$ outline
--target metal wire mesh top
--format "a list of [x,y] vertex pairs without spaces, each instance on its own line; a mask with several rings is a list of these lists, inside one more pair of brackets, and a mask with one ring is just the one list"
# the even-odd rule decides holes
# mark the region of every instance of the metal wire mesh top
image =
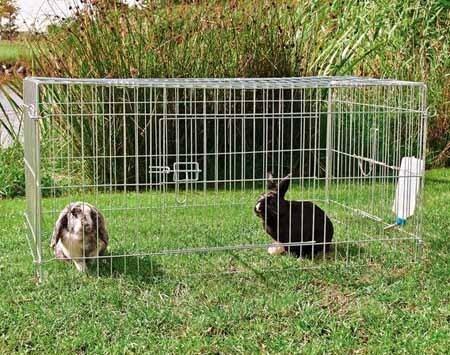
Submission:
[[309,77],[271,78],[163,78],[141,79],[92,79],[70,78],[30,77],[25,79],[40,84],[80,84],[126,86],[138,86],[175,88],[179,87],[188,88],[210,88],[263,89],[304,88],[337,87],[368,86],[424,86],[425,84],[418,82],[403,81],[390,79],[384,79],[366,78],[347,76],[335,77],[327,76],[313,76]]

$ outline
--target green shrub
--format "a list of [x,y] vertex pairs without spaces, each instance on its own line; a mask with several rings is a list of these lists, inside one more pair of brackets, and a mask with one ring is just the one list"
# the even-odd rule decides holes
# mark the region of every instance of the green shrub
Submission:
[[0,198],[7,197],[14,197],[24,195],[25,189],[25,182],[24,167],[22,163],[23,159],[23,149],[21,144],[17,143],[5,149],[0,149]]
[[[0,199],[5,198],[12,198],[25,195],[25,178],[23,145],[19,142],[16,142],[7,148],[0,148]],[[53,173],[47,168],[40,172],[41,174],[41,184],[44,186],[56,186],[53,176],[58,174]],[[51,190],[43,190],[43,196],[51,195],[56,196],[61,194],[61,190],[58,188]]]

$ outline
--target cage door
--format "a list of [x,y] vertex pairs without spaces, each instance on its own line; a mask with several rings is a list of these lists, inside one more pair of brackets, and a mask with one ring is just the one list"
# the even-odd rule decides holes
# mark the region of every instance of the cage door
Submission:
[[199,181],[202,180],[202,171],[200,165],[202,154],[198,149],[199,143],[198,139],[202,139],[202,136],[198,132],[202,129],[194,114],[175,114],[166,115],[161,121],[163,128],[163,152],[162,152],[164,167],[167,171],[167,179],[165,182],[166,192],[170,194],[174,194],[174,203],[180,205],[187,204],[189,200],[189,195],[196,191]]

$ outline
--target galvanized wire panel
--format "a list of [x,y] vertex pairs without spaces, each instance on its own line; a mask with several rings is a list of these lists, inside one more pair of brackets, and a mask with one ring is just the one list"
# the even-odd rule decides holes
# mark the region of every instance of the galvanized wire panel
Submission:
[[[60,212],[69,202],[82,201],[94,205],[104,214],[111,243],[106,254],[98,257],[83,255],[80,259],[94,259],[97,273],[104,274],[106,268],[112,273],[119,259],[125,268],[131,257],[137,260],[135,272],[140,272],[139,259],[151,255],[189,254],[196,252],[250,250],[257,266],[271,258],[260,250],[278,241],[289,251],[316,250],[310,257],[324,263],[361,261],[370,262],[385,258],[387,249],[398,255],[396,247],[412,241],[402,253],[406,258],[415,259],[421,238],[420,229],[421,188],[415,198],[416,210],[404,226],[391,226],[396,217],[392,206],[399,197],[397,189],[403,157],[413,157],[423,160],[425,151],[426,115],[425,86],[421,83],[348,77],[311,77],[305,78],[231,79],[88,79],[32,78],[26,80],[26,104],[35,109],[25,123],[25,138],[27,173],[27,214],[34,258],[38,265],[54,260],[53,251],[47,245]],[[268,171],[278,180],[290,173],[290,184],[286,199],[277,197],[274,217],[267,211],[256,211],[259,202],[269,201],[269,194],[261,200],[261,194],[267,191]],[[409,174],[402,181],[418,178],[423,184],[423,171],[419,175]],[[330,228],[328,217],[334,231],[333,240],[325,238]],[[286,201],[311,201],[307,203]]]

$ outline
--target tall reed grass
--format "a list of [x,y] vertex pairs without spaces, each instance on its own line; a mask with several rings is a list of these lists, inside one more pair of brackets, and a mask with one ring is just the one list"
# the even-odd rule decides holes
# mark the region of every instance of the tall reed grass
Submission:
[[448,162],[442,152],[450,137],[448,131],[450,124],[449,112],[450,54],[450,12],[444,1],[397,0],[383,1],[330,0],[324,1],[306,0],[278,2],[258,0],[254,1],[211,1],[175,4],[171,2],[159,2],[140,9],[101,5],[77,13],[75,18],[64,22],[34,47],[34,58],[41,74],[48,76],[79,77],[259,77],[325,75],[360,75],[424,81],[429,85],[430,123],[430,149],[429,160],[440,164]]

